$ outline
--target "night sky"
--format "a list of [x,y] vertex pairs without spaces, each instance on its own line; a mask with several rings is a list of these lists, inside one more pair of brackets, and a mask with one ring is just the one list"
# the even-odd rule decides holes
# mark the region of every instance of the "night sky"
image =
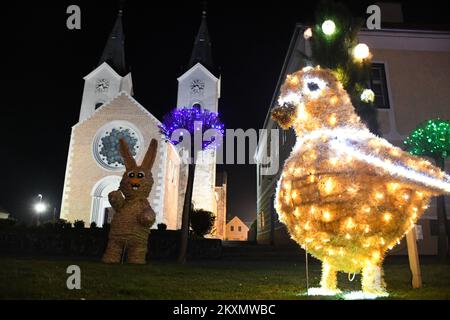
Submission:
[[[71,128],[78,120],[84,83],[82,78],[96,67],[117,14],[118,1],[82,1],[74,0],[51,3],[40,1],[27,3],[16,1],[2,3],[3,14],[2,21],[3,52],[7,54],[2,62],[4,82],[0,107],[0,166],[1,170],[0,207],[6,208],[15,218],[30,221],[32,214],[31,208],[39,193],[59,213]],[[222,75],[222,96],[219,103],[221,117],[227,128],[260,128],[263,124],[296,22],[309,23],[312,19],[316,1],[274,1],[269,4],[264,1],[253,2],[211,1],[208,5],[208,24],[213,47],[213,58]],[[200,25],[202,6],[201,1],[185,1],[181,3],[170,1],[157,4],[152,1],[127,1],[123,19],[126,38],[126,60],[132,71],[134,87],[134,98],[159,119],[169,110],[176,107],[177,79],[186,69],[195,36]],[[239,216],[246,221],[254,220],[256,212],[256,167],[249,165],[227,165],[228,181],[228,217]],[[449,24],[444,2],[427,2],[427,7],[407,1],[404,6],[405,22],[411,25]],[[66,7],[74,3],[81,7],[82,30],[67,30],[66,25]],[[365,16],[365,7],[373,1],[343,1],[350,4],[353,13]]]

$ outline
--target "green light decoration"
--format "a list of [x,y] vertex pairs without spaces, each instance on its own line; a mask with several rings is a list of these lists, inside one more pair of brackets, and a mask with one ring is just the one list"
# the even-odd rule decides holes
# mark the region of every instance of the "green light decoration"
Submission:
[[[444,120],[437,118],[439,119],[431,119],[417,126],[410,134],[404,142],[411,154],[432,157],[441,170],[445,171],[445,158],[448,158],[450,154],[450,123],[448,120]],[[438,226],[438,257],[441,262],[445,262],[447,258],[450,245],[450,237],[446,236],[450,233],[447,227],[448,223],[447,218],[445,202],[445,197],[442,195],[437,197],[436,207]]]
[[446,158],[450,156],[450,123],[448,120],[436,119],[431,119],[416,127],[410,134],[404,142],[411,154],[418,155],[428,156],[434,159],[442,158]]

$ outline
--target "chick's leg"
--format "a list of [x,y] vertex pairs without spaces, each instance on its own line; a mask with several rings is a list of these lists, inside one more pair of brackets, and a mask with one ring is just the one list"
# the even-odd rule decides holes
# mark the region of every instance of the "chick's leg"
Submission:
[[334,292],[338,293],[339,291],[337,288],[337,270],[333,267],[327,262],[323,260],[322,267],[322,275],[320,284],[322,289],[327,291]]
[[381,266],[369,262],[362,268],[362,291],[365,293],[374,294],[382,296],[386,296],[387,294],[385,287],[385,283],[383,277],[383,272]]

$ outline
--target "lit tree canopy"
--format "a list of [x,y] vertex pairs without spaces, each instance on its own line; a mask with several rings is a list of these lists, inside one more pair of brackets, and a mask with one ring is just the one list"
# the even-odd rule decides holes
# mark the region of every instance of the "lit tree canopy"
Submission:
[[408,147],[409,152],[415,155],[422,155],[434,158],[446,158],[450,156],[450,123],[448,120],[432,119],[421,124],[413,130],[404,142]]
[[[218,113],[212,112],[208,110],[203,110],[199,107],[195,107],[189,108],[175,108],[164,116],[162,124],[160,127],[161,131],[169,142],[175,145],[179,144],[183,140],[175,140],[172,138],[174,131],[181,129],[185,129],[193,136],[196,129],[196,122],[200,122],[201,126],[202,134],[211,129],[216,130],[220,135],[224,135],[224,126],[219,118]],[[203,141],[202,148],[206,149],[214,146],[214,138],[209,141]]]

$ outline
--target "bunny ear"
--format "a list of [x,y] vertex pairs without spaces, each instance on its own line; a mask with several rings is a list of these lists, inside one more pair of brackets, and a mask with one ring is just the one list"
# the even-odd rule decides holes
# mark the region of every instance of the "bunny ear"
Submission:
[[127,170],[131,169],[137,166],[136,162],[131,153],[127,144],[123,138],[119,139],[119,147],[120,153],[124,161],[125,166]]
[[148,149],[145,156],[141,166],[144,170],[148,171],[152,169],[156,157],[157,151],[157,146],[158,144],[156,140],[154,139],[153,138]]

